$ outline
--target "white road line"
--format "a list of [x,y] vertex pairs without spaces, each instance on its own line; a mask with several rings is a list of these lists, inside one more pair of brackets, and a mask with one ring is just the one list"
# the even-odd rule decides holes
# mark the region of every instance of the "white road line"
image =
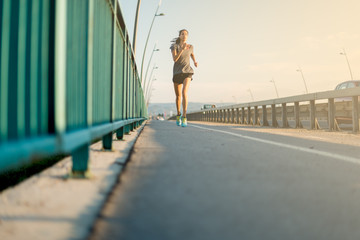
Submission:
[[296,146],[291,145],[272,141],[254,137],[246,136],[241,134],[224,131],[200,126],[191,124],[189,126],[198,128],[211,131],[222,133],[238,137],[267,144],[274,145],[279,147],[286,148],[294,150],[318,155],[339,160],[353,163],[358,164],[360,164],[360,159],[352,157],[331,153],[326,152],[308,148]]

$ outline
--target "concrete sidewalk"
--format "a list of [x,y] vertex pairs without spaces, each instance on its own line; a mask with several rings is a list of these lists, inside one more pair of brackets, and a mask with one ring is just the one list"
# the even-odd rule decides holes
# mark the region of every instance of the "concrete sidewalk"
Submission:
[[63,178],[70,172],[72,163],[70,156],[48,169],[11,188],[9,188],[0,193],[0,240],[21,240],[25,239],[48,240],[69,240],[82,239],[86,238],[90,230],[110,191],[111,191],[124,167],[125,163],[134,144],[145,124],[124,137],[124,140],[113,140],[113,151],[101,151],[102,143],[101,141],[91,145],[90,156],[90,172],[92,177],[89,179],[69,179]]

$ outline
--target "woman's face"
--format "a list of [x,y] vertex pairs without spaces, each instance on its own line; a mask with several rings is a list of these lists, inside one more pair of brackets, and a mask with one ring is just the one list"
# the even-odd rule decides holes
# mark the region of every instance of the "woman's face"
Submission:
[[184,30],[184,31],[181,32],[179,37],[180,37],[181,40],[185,42],[187,40],[188,36],[188,32]]

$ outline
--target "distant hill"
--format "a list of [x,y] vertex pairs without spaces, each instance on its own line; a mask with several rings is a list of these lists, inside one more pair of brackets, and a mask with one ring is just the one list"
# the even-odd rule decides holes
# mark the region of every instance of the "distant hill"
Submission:
[[[167,118],[173,115],[176,115],[176,107],[175,102],[173,103],[150,103],[148,108],[149,116],[155,116],[159,114],[165,114],[166,119]],[[218,106],[230,105],[234,103],[220,103],[222,104],[216,103],[208,103],[210,102],[205,103],[193,102],[189,102],[188,105],[188,112],[200,111],[204,104],[214,104]]]

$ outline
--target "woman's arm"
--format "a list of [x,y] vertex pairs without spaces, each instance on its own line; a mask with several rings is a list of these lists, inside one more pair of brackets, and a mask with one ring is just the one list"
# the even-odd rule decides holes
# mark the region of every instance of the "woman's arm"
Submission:
[[192,54],[190,55],[194,63],[195,67],[199,66],[198,65],[198,63],[196,62],[194,53],[190,53]]
[[179,53],[177,53],[177,51],[175,47],[173,48],[172,53],[173,59],[175,63],[180,57],[184,50],[189,48],[191,46],[187,44],[186,45],[184,48],[179,48],[181,49]]

